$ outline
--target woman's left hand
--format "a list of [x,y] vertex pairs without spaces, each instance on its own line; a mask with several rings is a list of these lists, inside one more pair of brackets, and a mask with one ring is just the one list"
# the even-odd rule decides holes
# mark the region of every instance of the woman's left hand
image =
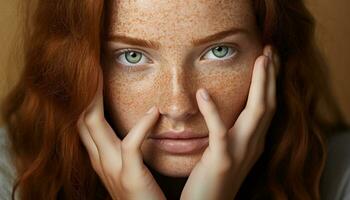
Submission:
[[197,92],[196,96],[200,111],[204,117],[209,131],[209,145],[203,154],[202,158],[193,169],[182,191],[181,196],[181,200],[233,200],[245,178],[264,150],[265,136],[275,111],[276,103],[276,86],[275,82],[276,78],[275,72],[278,68],[279,63],[277,55],[273,54],[271,46],[265,46],[263,55],[258,57],[254,66],[252,80],[245,109],[240,114],[233,127],[228,130],[225,126],[214,103],[211,99],[205,100],[201,97],[201,93],[202,89]]

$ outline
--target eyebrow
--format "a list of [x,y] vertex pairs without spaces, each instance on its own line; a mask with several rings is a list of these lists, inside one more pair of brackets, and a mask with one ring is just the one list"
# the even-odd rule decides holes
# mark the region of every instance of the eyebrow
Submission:
[[[158,50],[160,48],[161,44],[158,42],[150,40],[131,37],[124,35],[116,34],[112,34],[108,36],[108,41],[122,42],[125,43],[133,45],[140,46],[144,47]],[[219,32],[200,39],[192,39],[191,41],[192,45],[197,46],[208,43],[214,41],[222,39],[231,35],[233,35],[239,33],[245,33],[249,32],[245,29],[235,27],[230,29]]]
[[133,45],[141,46],[158,50],[160,46],[160,43],[158,42],[153,41],[144,39],[135,38],[123,35],[111,35],[109,36],[108,37],[108,41],[122,42],[125,43]]
[[214,41],[222,39],[228,37],[228,36],[240,33],[248,33],[248,30],[240,28],[237,28],[235,27],[233,28],[219,32],[201,39],[194,39],[192,40],[192,44],[195,46],[197,46],[208,43]]

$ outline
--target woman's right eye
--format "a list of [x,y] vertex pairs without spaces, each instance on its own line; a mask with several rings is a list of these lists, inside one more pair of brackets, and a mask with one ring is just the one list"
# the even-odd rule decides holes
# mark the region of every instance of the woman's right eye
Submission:
[[149,63],[150,63],[150,59],[149,59],[141,52],[133,50],[127,49],[128,50],[123,50],[118,53],[117,54],[116,52],[117,56],[116,60],[121,64],[128,67],[133,66],[143,65]]

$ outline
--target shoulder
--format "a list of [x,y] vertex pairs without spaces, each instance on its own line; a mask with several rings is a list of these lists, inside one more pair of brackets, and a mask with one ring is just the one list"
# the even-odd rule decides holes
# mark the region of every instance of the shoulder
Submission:
[[321,194],[322,200],[346,200],[350,199],[350,130],[349,130],[338,133],[332,134],[328,139],[328,147],[327,158],[325,166],[321,180]]
[[9,149],[9,145],[7,136],[6,131],[4,128],[0,127],[0,199],[4,200],[8,200],[11,199],[12,187],[14,183],[15,177],[15,168],[11,161],[10,156],[8,149]]

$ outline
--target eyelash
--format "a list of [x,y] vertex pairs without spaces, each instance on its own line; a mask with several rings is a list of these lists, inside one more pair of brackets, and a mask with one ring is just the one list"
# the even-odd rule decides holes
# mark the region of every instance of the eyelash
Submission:
[[[222,43],[224,44],[217,44],[213,46],[207,48],[204,52],[205,52],[203,56],[202,54],[200,57],[200,60],[202,60],[202,57],[211,52],[217,47],[224,47],[228,48],[229,53],[231,50],[231,55],[228,55],[227,57],[228,52],[224,57],[224,59],[216,57],[218,58],[216,59],[211,59],[209,60],[214,60],[215,62],[222,63],[228,62],[232,60],[238,52],[238,50],[237,48],[232,46],[233,45],[229,45]],[[139,62],[144,59],[145,59],[149,61],[151,60],[143,53],[142,54],[142,50],[134,49],[123,49],[121,50],[116,52],[116,60],[118,60],[119,57],[123,57],[126,60],[125,53],[130,52],[141,53],[142,58],[141,59]],[[145,64],[130,64],[130,61],[125,61],[129,63],[129,64],[124,64],[124,63],[117,61],[124,67],[128,70],[132,70],[133,68],[137,68],[134,66],[142,66]],[[149,62],[147,63],[151,63],[153,62]]]

